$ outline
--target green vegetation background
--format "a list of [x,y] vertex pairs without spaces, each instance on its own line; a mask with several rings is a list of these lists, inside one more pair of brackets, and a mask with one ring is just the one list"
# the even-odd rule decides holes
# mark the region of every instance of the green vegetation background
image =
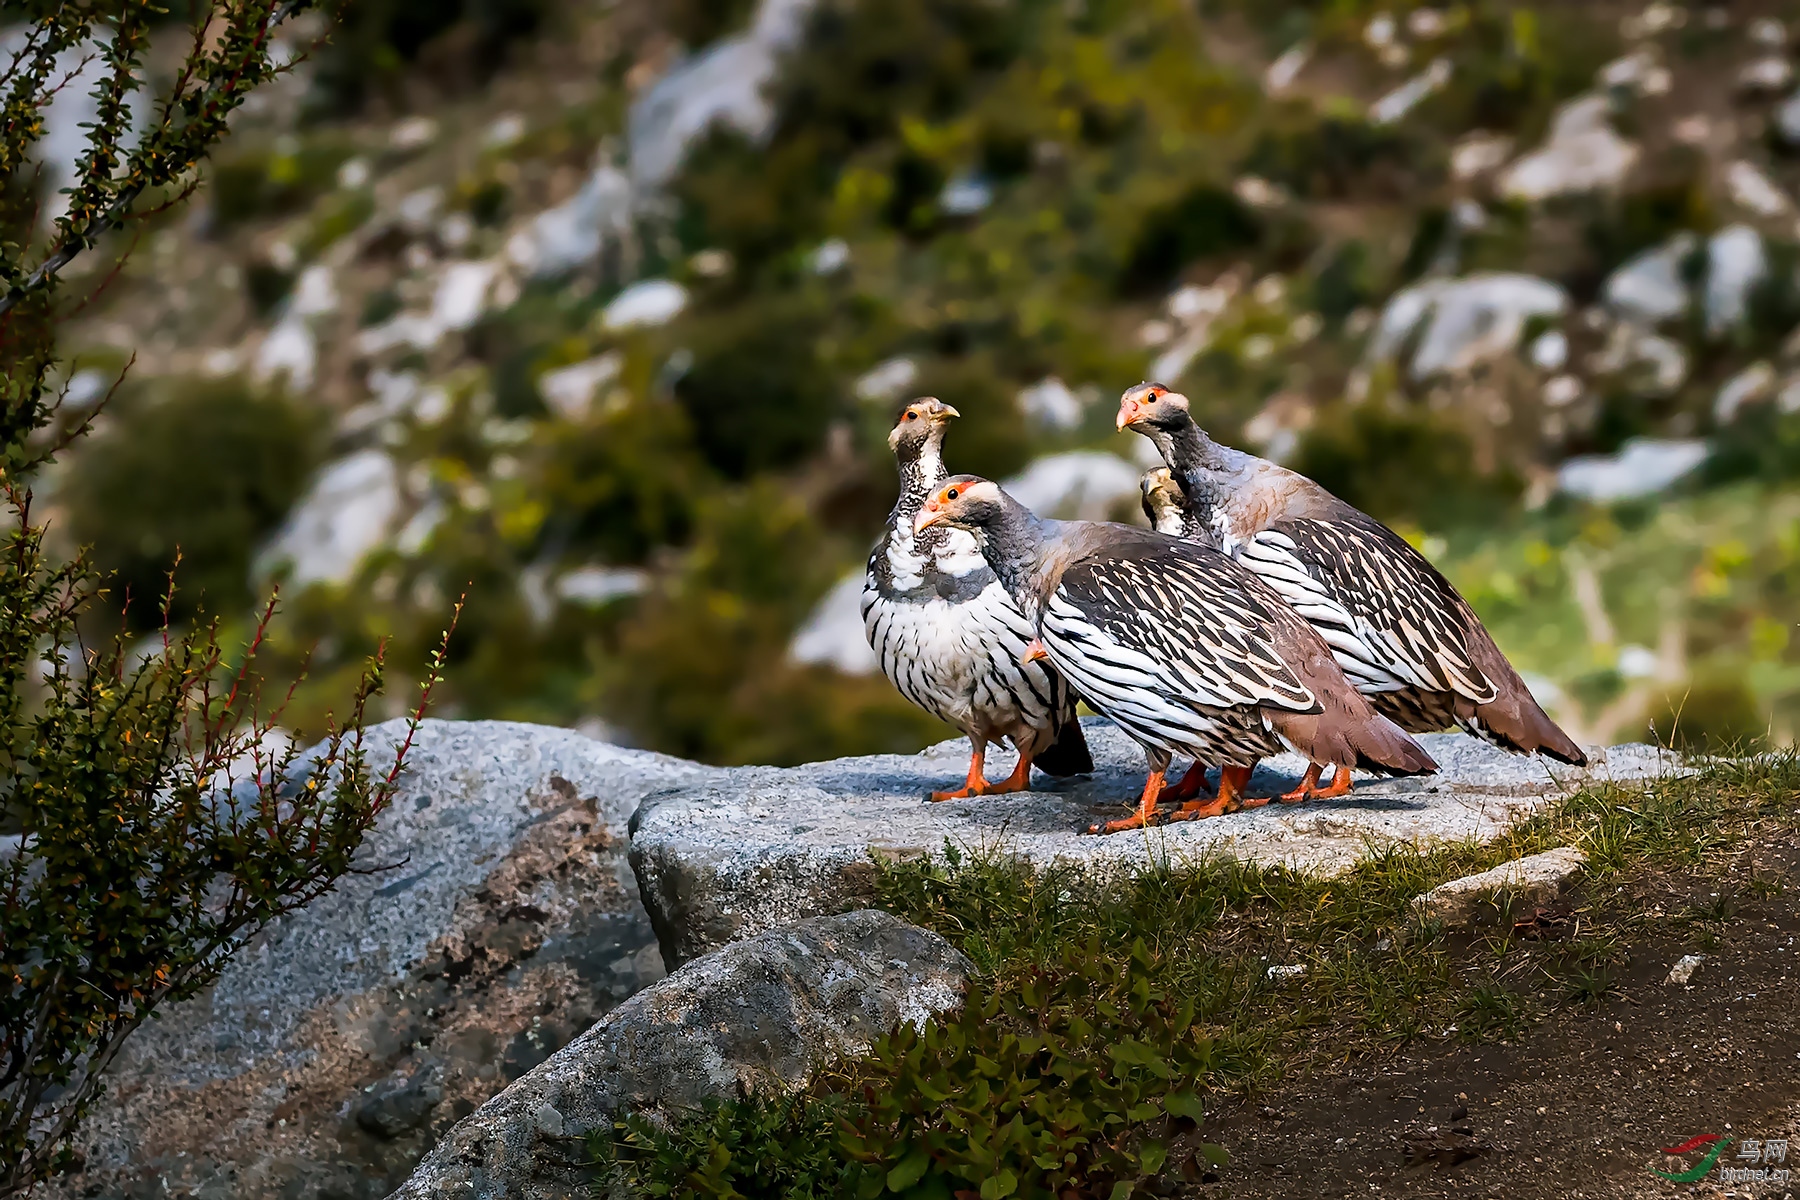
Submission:
[[[787,643],[812,604],[863,558],[892,498],[888,405],[856,400],[852,381],[895,354],[919,363],[914,392],[938,395],[964,412],[948,444],[953,468],[1006,476],[1048,451],[1121,446],[1106,397],[1143,376],[1153,355],[1136,338],[1173,286],[1235,272],[1255,282],[1178,384],[1216,435],[1236,441],[1272,395],[1299,395],[1312,412],[1289,461],[1418,540],[1466,592],[1522,668],[1561,687],[1579,720],[1624,736],[1791,739],[1800,710],[1800,663],[1790,634],[1800,614],[1800,424],[1768,405],[1719,433],[1704,477],[1669,496],[1609,510],[1541,498],[1530,486],[1568,454],[1613,451],[1632,436],[1707,428],[1718,382],[1781,345],[1800,313],[1792,282],[1780,271],[1755,296],[1751,321],[1722,343],[1693,335],[1695,371],[1677,395],[1649,397],[1621,382],[1580,426],[1546,434],[1521,382],[1489,379],[1523,416],[1504,424],[1376,372],[1367,401],[1345,400],[1371,310],[1437,262],[1540,273],[1590,304],[1609,270],[1676,231],[1724,224],[1701,155],[1642,130],[1652,155],[1625,194],[1530,209],[1504,203],[1452,246],[1450,147],[1478,127],[1531,143],[1619,49],[1620,5],[1454,4],[1435,52],[1455,63],[1452,81],[1399,124],[1371,124],[1366,100],[1387,87],[1361,41],[1374,5],[1357,0],[1015,0],[822,0],[772,94],[778,118],[766,145],[717,131],[691,154],[662,210],[639,218],[630,251],[571,281],[535,284],[442,350],[401,363],[447,388],[450,417],[409,427],[389,451],[446,502],[446,515],[422,550],[377,552],[347,586],[289,590],[275,652],[313,665],[289,721],[313,734],[377,637],[393,636],[393,669],[420,672],[451,600],[468,591],[440,713],[567,723],[597,718],[643,746],[710,761],[788,763],[848,753],[910,750],[951,732],[906,705],[885,682],[789,662]],[[307,260],[377,217],[371,198],[336,175],[425,94],[475,130],[489,89],[593,13],[543,0],[367,0],[319,53],[306,108],[283,137],[243,132],[206,183],[207,223],[164,227],[93,318],[130,321],[167,257],[186,252],[244,265],[241,302],[268,320]],[[61,529],[113,570],[133,628],[155,625],[144,603],[180,549],[178,618],[246,619],[256,551],[345,438],[319,398],[135,369],[55,486]],[[519,194],[519,162],[584,171],[624,126],[634,72],[647,45],[702,45],[748,19],[744,0],[685,0],[653,7],[620,0],[597,90],[509,145],[466,156],[443,185],[485,237],[531,211]],[[532,574],[594,563],[648,570],[649,590],[596,608],[531,602]],[[689,308],[666,327],[609,334],[597,314],[630,279],[663,275],[691,289]],[[616,348],[624,357],[619,379],[581,420],[556,414],[537,391],[542,372]],[[1047,375],[1100,390],[1078,429],[1046,430],[1027,421],[1014,397]],[[1261,82],[1265,63],[1303,39],[1332,67],[1324,85],[1278,99]],[[1644,691],[1619,671],[1619,648],[1636,643],[1675,657],[1687,682]],[[1687,72],[1722,71],[1729,37],[1694,23],[1670,45]],[[974,216],[945,211],[946,183],[979,180],[994,201]],[[1234,186],[1247,175],[1275,184],[1287,202],[1252,208]],[[398,284],[361,297],[363,326],[398,311]],[[850,268],[820,275],[812,256],[830,238],[846,243]],[[275,230],[300,252],[278,267],[250,248]],[[1610,627],[1599,636],[1580,583],[1597,580]],[[724,273],[699,269],[702,250],[728,254]],[[1790,267],[1800,246],[1772,245]]]

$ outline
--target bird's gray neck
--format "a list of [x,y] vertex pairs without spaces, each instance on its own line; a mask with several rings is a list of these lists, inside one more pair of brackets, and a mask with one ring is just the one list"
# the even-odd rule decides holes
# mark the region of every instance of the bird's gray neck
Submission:
[[896,511],[904,515],[916,515],[935,486],[948,476],[941,457],[943,436],[941,431],[934,431],[914,447],[903,447],[897,459],[900,481]]
[[1050,548],[1054,522],[1042,520],[1021,504],[1013,500],[1004,509],[1001,516],[980,530],[979,540],[984,557],[997,579],[1029,619],[1035,620],[1048,587],[1052,566]]
[[1230,492],[1230,480],[1241,473],[1251,460],[1251,456],[1215,442],[1196,425],[1190,422],[1173,431],[1158,428],[1152,431],[1152,438],[1182,490],[1188,516],[1208,525],[1212,523],[1215,513],[1225,504]]

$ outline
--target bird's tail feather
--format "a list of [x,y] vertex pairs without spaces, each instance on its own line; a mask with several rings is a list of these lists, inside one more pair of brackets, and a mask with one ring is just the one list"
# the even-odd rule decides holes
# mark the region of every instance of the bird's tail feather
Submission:
[[1055,739],[1034,761],[1034,765],[1050,775],[1065,777],[1093,772],[1094,763],[1079,720],[1071,712],[1063,718]]

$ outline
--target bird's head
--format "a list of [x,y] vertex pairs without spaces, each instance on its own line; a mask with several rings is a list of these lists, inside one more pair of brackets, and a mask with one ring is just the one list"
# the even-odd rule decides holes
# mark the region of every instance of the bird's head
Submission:
[[1158,467],[1146,473],[1140,481],[1143,510],[1152,527],[1161,532],[1179,534],[1183,525],[1184,493],[1168,467]]
[[1004,494],[996,483],[976,476],[964,475],[951,478],[934,490],[913,520],[916,533],[934,525],[942,525],[974,531],[982,529],[998,520],[1005,512]]
[[888,438],[889,447],[897,453],[903,452],[903,448],[921,446],[936,432],[939,436],[950,420],[960,415],[956,409],[934,397],[921,397],[909,403],[902,411]]
[[1191,422],[1188,398],[1157,383],[1144,382],[1127,389],[1122,396],[1115,426],[1120,431],[1130,428],[1147,435],[1157,430],[1171,432]]

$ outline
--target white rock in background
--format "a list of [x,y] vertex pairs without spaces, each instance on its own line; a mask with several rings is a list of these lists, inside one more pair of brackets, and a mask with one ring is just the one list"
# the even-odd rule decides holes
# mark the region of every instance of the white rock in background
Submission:
[[1738,88],[1743,92],[1754,95],[1768,95],[1786,90],[1793,83],[1794,74],[1793,67],[1785,57],[1771,55],[1745,65],[1738,73],[1736,81]]
[[340,165],[336,174],[336,183],[339,188],[347,190],[356,190],[366,186],[372,177],[372,169],[367,159],[360,157],[353,157],[345,161]]
[[393,460],[381,450],[363,450],[326,466],[258,559],[255,573],[259,576],[284,563],[290,567],[289,578],[297,585],[349,582],[364,557],[383,543],[389,534],[402,506],[399,472]]
[[1619,648],[1616,665],[1621,676],[1627,679],[1644,679],[1655,678],[1661,670],[1661,663],[1655,651],[1645,646],[1634,644],[1627,644]]
[[1568,374],[1561,374],[1547,380],[1542,390],[1542,397],[1546,405],[1555,408],[1566,407],[1580,398],[1583,392],[1583,385],[1578,377]]
[[1557,477],[1558,489],[1566,494],[1598,502],[1607,502],[1659,493],[1699,466],[1707,457],[1707,444],[1697,439],[1658,439],[1640,438],[1627,442],[1618,454],[1575,457],[1565,461],[1559,469]]
[[443,205],[443,188],[434,185],[418,189],[403,197],[396,208],[396,214],[401,225],[415,234],[423,234],[431,229]]
[[895,400],[914,385],[919,375],[917,364],[909,357],[897,356],[880,362],[854,382],[853,391],[858,398],[868,403],[881,403]]
[[338,306],[339,298],[330,267],[321,263],[314,263],[305,268],[297,279],[289,306],[289,312],[299,317],[312,317],[334,312]]
[[1748,33],[1751,42],[1772,49],[1779,49],[1787,44],[1787,30],[1781,21],[1773,18],[1759,18],[1751,23]]
[[1784,414],[1792,414],[1800,411],[1800,372],[1789,375],[1782,383],[1776,395],[1775,402],[1778,411]]
[[1559,371],[1567,362],[1569,355],[1569,342],[1566,334],[1559,330],[1550,330],[1533,341],[1529,349],[1529,355],[1533,365],[1547,372]]
[[569,570],[557,579],[554,590],[561,599],[584,607],[599,608],[614,600],[643,593],[649,586],[650,576],[644,569],[592,565]]
[[1603,284],[1602,293],[1605,304],[1621,317],[1647,324],[1655,324],[1680,317],[1687,311],[1691,299],[1688,287],[1682,276],[1682,264],[1696,249],[1698,242],[1694,234],[1682,231],[1662,245],[1634,256],[1614,271]]
[[1476,131],[1464,137],[1454,148],[1451,155],[1451,171],[1456,179],[1465,181],[1484,175],[1501,167],[1511,153],[1514,142],[1510,136],[1480,131]]
[[515,111],[497,116],[482,133],[482,144],[487,149],[503,149],[516,143],[524,136],[527,126],[523,116]]
[[1770,218],[1786,215],[1792,211],[1794,203],[1757,167],[1744,159],[1731,163],[1726,172],[1727,188],[1733,202],[1759,216]]
[[938,199],[938,207],[944,213],[951,216],[968,216],[981,212],[991,205],[993,198],[993,190],[991,184],[979,176],[966,174],[954,177],[945,184]]
[[1042,457],[1029,465],[1024,472],[1003,482],[1004,490],[1040,516],[1065,519],[1111,520],[1128,507],[1135,513],[1139,495],[1139,472],[1129,463],[1113,454],[1094,451],[1075,451]]
[[1713,409],[1714,420],[1721,425],[1733,421],[1745,404],[1767,399],[1773,391],[1776,379],[1773,367],[1767,361],[1760,361],[1752,364],[1734,376],[1721,387],[1715,398]]
[[1767,256],[1761,236],[1748,225],[1737,224],[1716,232],[1707,242],[1707,269],[1703,291],[1703,306],[1707,331],[1716,337],[1739,324],[1746,315],[1750,291],[1767,276],[1768,268]]
[[1082,422],[1085,409],[1080,397],[1055,376],[1049,376],[1037,383],[1020,391],[1017,398],[1018,407],[1025,416],[1040,426],[1062,430],[1078,428]]
[[860,570],[843,578],[821,599],[795,634],[788,651],[791,660],[798,663],[830,666],[847,675],[873,675],[879,671],[879,663],[868,642],[860,606],[865,579],[865,573]]
[[1436,9],[1427,7],[1414,9],[1408,16],[1407,25],[1409,33],[1415,38],[1421,40],[1431,40],[1441,36],[1447,28],[1447,22],[1443,13]]
[[434,292],[430,320],[440,334],[464,330],[473,326],[485,312],[490,291],[499,273],[500,263],[490,260],[452,262],[442,275]]
[[849,263],[849,245],[843,238],[830,238],[818,246],[809,257],[809,267],[816,275],[830,275],[840,270]]
[[1622,321],[1612,328],[1607,345],[1593,361],[1593,369],[1603,374],[1614,373],[1644,364],[1651,368],[1649,387],[1655,394],[1671,394],[1687,380],[1689,366],[1688,351],[1679,343],[1651,332],[1631,321]]
[[1566,103],[1554,117],[1548,139],[1543,147],[1518,159],[1501,175],[1499,185],[1504,196],[1535,203],[1553,196],[1616,188],[1636,163],[1640,153],[1638,146],[1621,137],[1611,126],[1607,98],[1591,94]]
[[566,419],[578,421],[586,417],[599,390],[617,378],[623,366],[623,356],[616,350],[546,372],[536,381],[540,394],[551,409]]
[[402,151],[413,151],[428,145],[436,138],[438,130],[436,122],[430,118],[422,115],[404,119],[395,125],[390,132],[389,141],[391,148]]
[[107,372],[92,367],[79,370],[72,375],[65,386],[60,399],[61,406],[73,412],[89,408],[101,399],[112,386],[113,376]]
[[1228,274],[1209,287],[1187,285],[1171,293],[1166,302],[1167,312],[1184,329],[1180,337],[1150,364],[1148,378],[1172,385],[1181,377],[1193,360],[1212,343],[1211,326],[1226,310],[1241,287],[1241,280],[1236,274]]
[[1539,316],[1560,317],[1570,306],[1566,292],[1555,283],[1533,276],[1505,273],[1479,273],[1458,279],[1430,280],[1408,287],[1390,299],[1379,320],[1370,345],[1371,358],[1393,358],[1423,322],[1424,330],[1410,364],[1410,376],[1419,381],[1440,373],[1461,371],[1512,351],[1518,344],[1528,319]]
[[1800,91],[1781,103],[1775,111],[1774,120],[1776,130],[1783,142],[1791,147],[1800,146]]
[[798,44],[815,0],[761,0],[749,31],[723,39],[671,68],[633,103],[628,118],[631,178],[641,189],[656,190],[678,171],[688,147],[716,123],[735,129],[758,141],[768,134],[775,115],[765,94],[778,69],[782,52]]
[[568,273],[595,260],[608,239],[622,239],[631,229],[633,191],[630,179],[609,162],[601,161],[575,195],[562,204],[536,215],[506,241],[506,257],[534,279]]
[[420,507],[401,529],[394,541],[395,549],[403,555],[410,557],[415,556],[425,549],[433,534],[448,514],[448,507],[440,497],[432,496]]
[[607,330],[618,331],[635,328],[661,326],[672,320],[686,308],[688,292],[681,284],[665,279],[650,279],[631,284],[610,301],[602,312],[602,324]]
[[1641,90],[1660,68],[1655,51],[1651,48],[1645,47],[1609,63],[1598,72],[1598,82],[1607,87]]
[[1380,50],[1392,45],[1395,41],[1398,27],[1394,17],[1390,14],[1382,12],[1374,15],[1365,26],[1363,37],[1365,42],[1371,49]]
[[1378,125],[1392,124],[1401,120],[1425,99],[1446,85],[1453,75],[1453,65],[1448,58],[1438,58],[1423,72],[1377,100],[1369,110],[1370,121]]
[[295,392],[306,391],[312,384],[317,365],[318,351],[316,339],[304,318],[296,313],[290,313],[274,326],[265,337],[254,360],[252,375],[257,382],[267,384],[285,378],[287,386]]
[[1274,60],[1264,72],[1264,87],[1270,95],[1280,95],[1292,86],[1311,59],[1313,48],[1310,43],[1302,42],[1289,48]]

